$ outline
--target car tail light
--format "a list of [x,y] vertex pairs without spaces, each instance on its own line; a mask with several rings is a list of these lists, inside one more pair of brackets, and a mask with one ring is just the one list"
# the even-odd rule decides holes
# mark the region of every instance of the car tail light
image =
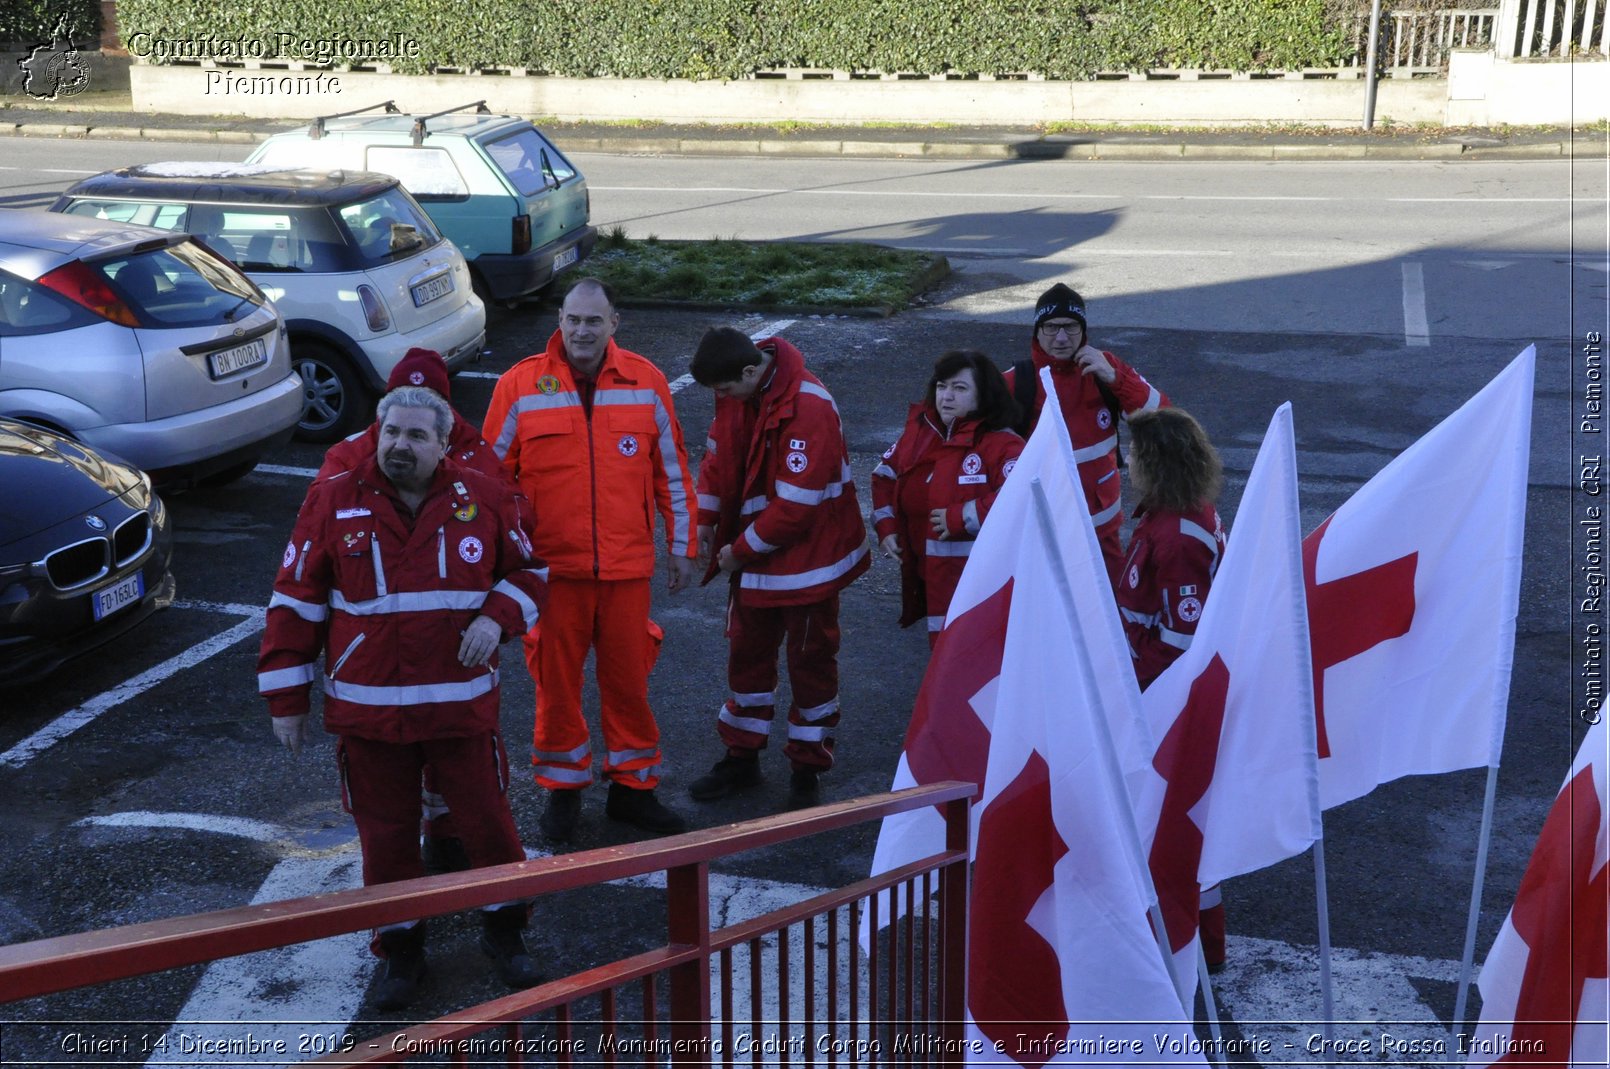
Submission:
[[391,322],[388,310],[378,293],[369,285],[359,285],[357,290],[361,306],[366,318],[369,329],[377,333],[384,332],[391,328]]
[[531,221],[529,215],[521,214],[513,217],[512,246],[512,251],[516,256],[530,251],[532,238]]
[[105,277],[81,261],[73,261],[40,277],[40,283],[77,304],[112,322],[129,327],[137,327],[139,323],[137,316],[124,300],[113,291]]

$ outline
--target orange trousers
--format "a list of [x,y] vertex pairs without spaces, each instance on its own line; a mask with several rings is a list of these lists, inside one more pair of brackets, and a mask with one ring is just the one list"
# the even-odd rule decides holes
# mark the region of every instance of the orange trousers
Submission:
[[600,720],[606,749],[603,770],[607,778],[635,789],[652,789],[658,785],[660,767],[659,730],[647,700],[647,679],[659,647],[651,632],[658,630],[648,616],[651,598],[650,579],[612,581],[551,577],[548,602],[534,640],[527,636],[526,657],[537,686],[532,762],[536,783],[549,790],[579,789],[591,783],[592,750],[581,701],[584,665],[589,651],[594,651],[600,702]]

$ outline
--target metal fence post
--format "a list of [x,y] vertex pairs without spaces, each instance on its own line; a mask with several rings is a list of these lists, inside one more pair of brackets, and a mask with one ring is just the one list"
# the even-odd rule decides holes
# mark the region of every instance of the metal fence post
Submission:
[[711,1043],[709,890],[708,863],[702,862],[667,869],[668,940],[672,945],[697,946],[702,952],[695,961],[672,967],[669,971],[669,1006],[671,1018],[672,1062],[683,1065],[708,1065],[716,1061]]
[[1381,0],[1372,0],[1371,12],[1366,50],[1366,93],[1363,123],[1363,129],[1368,130],[1373,129],[1378,72],[1377,66],[1381,7]]
[[[967,1060],[963,1047],[965,1039],[967,943],[968,937],[968,896],[970,861],[959,861],[945,866],[940,872],[941,982],[940,1009],[943,1053],[941,1064],[949,1066],[964,1066]],[[970,800],[964,797],[945,803],[946,850],[963,852],[963,857],[970,857]]]

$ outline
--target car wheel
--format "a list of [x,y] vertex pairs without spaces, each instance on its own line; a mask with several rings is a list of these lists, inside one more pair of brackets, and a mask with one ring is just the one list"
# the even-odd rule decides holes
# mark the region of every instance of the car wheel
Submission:
[[292,342],[292,362],[302,380],[304,408],[294,436],[300,440],[317,443],[331,443],[347,435],[366,414],[370,396],[347,359],[324,345],[312,342]]

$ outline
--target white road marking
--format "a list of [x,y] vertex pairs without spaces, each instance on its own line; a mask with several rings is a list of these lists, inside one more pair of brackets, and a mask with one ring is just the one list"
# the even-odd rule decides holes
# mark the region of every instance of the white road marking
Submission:
[[501,373],[482,371],[462,371],[457,373],[454,377],[459,378],[471,378],[497,380],[501,378]]
[[[375,961],[369,952],[367,932],[361,931],[247,955],[216,960],[206,969],[166,1036],[155,1046],[146,1067],[173,1065],[220,1065],[220,1043],[243,1040],[246,1034],[273,1051],[276,1041],[283,1042],[293,1065],[340,1048],[329,1044],[310,1048],[309,1043],[339,1043],[361,1005]],[[287,857],[272,870],[252,900],[254,905],[355,888],[361,885],[361,854],[350,847],[322,857]],[[256,1056],[249,1061],[233,1061],[229,1064],[272,1065]]]
[[259,474],[278,475],[312,479],[317,473],[317,469],[293,467],[277,465],[260,464],[254,469],[252,474]]
[[1511,203],[1573,203],[1572,197],[1389,197],[1294,195],[1236,195],[1160,194],[1135,196],[1121,193],[1071,193],[825,189],[778,187],[623,187],[589,186],[593,191],[635,193],[734,194],[927,199],[1074,201],[1105,201],[1146,200],[1260,203],[1265,202],[1359,203],[1374,204],[1388,203],[1411,204],[1446,203],[1485,205]]
[[[264,627],[264,614],[259,608],[252,608],[247,619],[97,696],[53,721],[0,755],[0,766],[20,767],[57,742],[91,723],[101,715],[175,675],[252,636]],[[236,607],[216,607],[232,613]]]
[[1402,263],[1402,301],[1405,341],[1406,345],[1416,347],[1430,346],[1423,267],[1422,263],[1410,261]]
[[274,842],[285,838],[285,830],[276,825],[250,819],[178,812],[131,811],[85,817],[75,822],[76,826],[180,828],[187,830],[232,835],[260,842]]

